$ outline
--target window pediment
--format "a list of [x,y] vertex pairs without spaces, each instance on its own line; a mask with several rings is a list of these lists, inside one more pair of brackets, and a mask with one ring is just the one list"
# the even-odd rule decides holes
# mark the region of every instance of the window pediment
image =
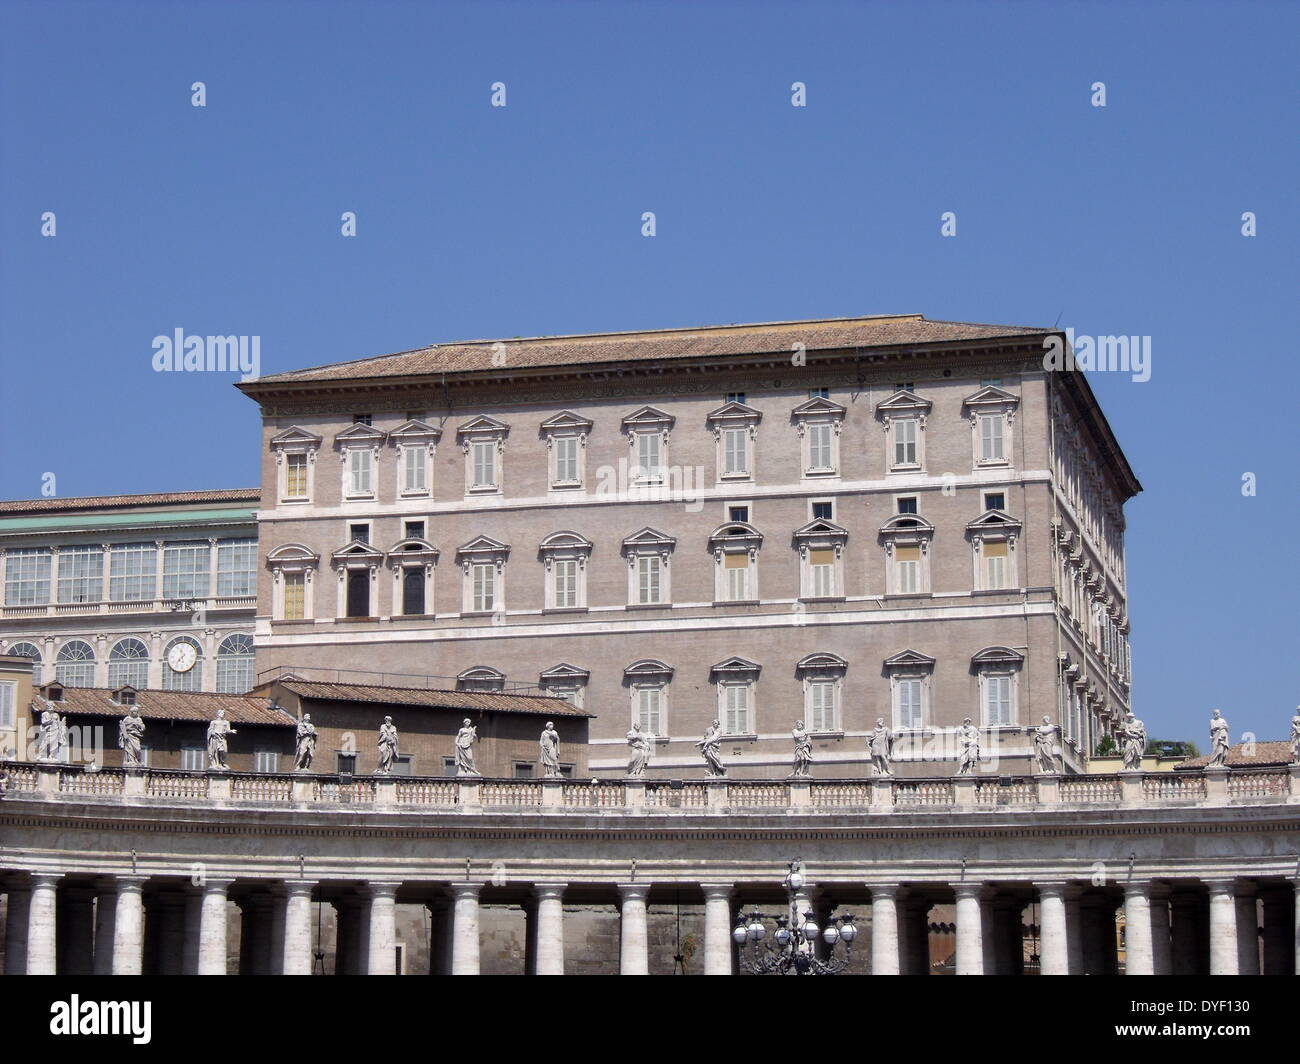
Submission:
[[440,553],[439,549],[426,540],[412,537],[401,540],[391,548],[388,554],[388,560],[395,571],[405,567],[437,564]]
[[312,449],[319,448],[324,438],[298,426],[293,426],[273,436],[269,442],[271,449],[295,448]]
[[762,544],[763,536],[753,525],[742,522],[730,522],[716,528],[709,538],[709,546],[711,550],[720,551],[730,547],[757,550]]
[[1020,401],[1018,396],[999,387],[993,386],[988,386],[963,400],[963,407],[987,410],[1009,410],[1018,406]]
[[752,680],[757,679],[762,667],[754,662],[739,656],[733,656],[713,665],[710,669],[710,679],[715,682],[719,679]]
[[892,517],[878,530],[882,536],[906,535],[920,535],[931,536],[935,531],[935,526],[925,518],[917,514],[899,514]]
[[363,423],[357,423],[334,435],[334,445],[340,449],[353,446],[378,446],[383,443],[386,438],[385,433]]
[[622,549],[624,554],[648,551],[666,553],[675,549],[676,539],[651,527],[647,526],[627,537],[622,542]]
[[674,668],[657,659],[643,659],[628,666],[624,670],[624,676],[625,682],[654,682],[665,683],[670,682],[674,674]]
[[544,538],[539,546],[539,550],[544,553],[564,551],[589,553],[593,547],[593,542],[578,533],[566,530],[553,533]]
[[1012,540],[1019,536],[1022,527],[1020,521],[1001,510],[989,510],[966,525],[967,534],[976,538],[1004,538]]
[[933,657],[911,649],[907,649],[886,659],[882,664],[887,672],[902,671],[912,671],[916,672],[932,670],[937,660]]
[[706,425],[714,432],[715,439],[720,438],[723,428],[748,428],[751,439],[755,434],[762,417],[761,411],[737,401],[731,401],[706,414]]
[[562,432],[575,433],[585,435],[590,433],[593,427],[593,422],[589,419],[569,410],[565,410],[543,421],[539,427],[543,435],[551,435]]
[[991,646],[983,649],[972,656],[971,662],[973,667],[977,669],[990,666],[997,667],[1018,667],[1024,662],[1024,656],[1016,651],[1003,646]]
[[511,547],[487,536],[478,536],[460,547],[457,552],[458,556],[465,560],[487,560],[493,557],[505,558],[510,551]]
[[466,450],[473,439],[492,439],[503,440],[508,436],[510,429],[508,425],[496,419],[486,415],[480,415],[457,427],[457,438]]
[[372,546],[359,540],[355,540],[331,554],[331,564],[338,568],[361,568],[381,565],[384,557],[383,553]]
[[796,675],[801,677],[812,675],[842,675],[847,671],[848,665],[847,661],[840,656],[827,652],[808,654],[798,662],[795,667]]
[[644,406],[633,413],[624,417],[621,423],[624,431],[629,432],[640,429],[659,429],[665,432],[671,430],[675,423],[675,418],[659,409],[651,406]]
[[320,559],[319,555],[302,544],[292,543],[276,547],[268,553],[267,560],[270,566],[284,569],[313,567],[317,565]]
[[539,673],[539,682],[543,684],[559,684],[567,682],[585,684],[589,681],[590,671],[572,665],[566,662],[562,662]]
[[876,405],[876,415],[888,425],[892,419],[904,417],[918,417],[923,425],[933,405],[931,401],[907,390],[900,390]]
[[423,421],[414,419],[406,422],[388,434],[390,441],[396,444],[436,443],[441,439],[442,430]]
[[504,673],[490,666],[481,665],[469,668],[458,674],[456,681],[456,690],[464,690],[499,692],[504,689],[506,678]]
[[797,421],[818,420],[842,420],[847,414],[846,407],[827,398],[818,396],[796,406],[791,412],[791,417]]

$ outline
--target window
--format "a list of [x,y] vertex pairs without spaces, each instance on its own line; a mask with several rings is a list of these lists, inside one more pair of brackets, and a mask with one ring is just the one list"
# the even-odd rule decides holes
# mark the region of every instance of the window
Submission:
[[[189,637],[180,637],[169,642],[164,650],[162,658],[162,686],[164,690],[181,691],[202,691],[202,675],[203,671],[202,650],[198,642]],[[173,653],[174,648],[183,645],[190,647],[193,655],[193,665],[181,672],[172,668],[171,662],[177,655]],[[182,665],[187,662],[180,660]]]
[[456,432],[466,459],[466,492],[471,493],[499,493],[502,488],[502,475],[501,460],[510,427],[494,418],[480,415],[461,425]]
[[95,685],[95,653],[89,644],[80,640],[71,640],[63,645],[56,658],[56,682],[64,686],[77,687],[91,687]]
[[811,516],[813,520],[819,520],[832,521],[834,518],[834,501],[816,501],[811,504]]
[[1017,544],[1021,530],[1020,522],[1008,516],[1000,509],[990,509],[966,527],[973,549],[975,590],[1002,590],[1016,587],[1018,583],[1016,560]]
[[902,497],[897,499],[897,512],[900,514],[918,514],[918,498],[914,497]]
[[283,575],[283,620],[300,620],[305,618],[305,600],[306,574],[302,572],[290,572]]
[[512,767],[513,778],[518,779],[529,779],[534,778],[536,766],[532,762],[522,761],[514,761]]
[[575,490],[583,487],[584,475],[584,459],[587,440],[592,428],[592,422],[579,414],[566,410],[545,420],[541,425],[540,429],[549,453],[549,481],[551,489]]
[[148,649],[142,641],[132,638],[121,640],[113,646],[109,655],[108,686],[115,689],[127,685],[140,689],[148,687],[149,657]]
[[102,597],[104,558],[102,547],[65,547],[60,550],[58,568],[58,602],[63,603],[90,603],[100,601]]
[[257,543],[255,539],[219,541],[217,549],[217,597],[249,597],[256,594],[256,577]]
[[749,735],[755,732],[753,705],[753,692],[761,669],[758,665],[744,658],[732,657],[713,666],[710,671],[711,680],[716,684],[718,695],[718,707],[717,716],[722,725],[724,734],[733,735]]
[[183,744],[181,748],[181,769],[187,771],[203,771],[206,767],[207,762],[206,753],[206,746],[201,745]]
[[457,763],[455,757],[444,757],[442,759],[442,775],[445,777],[453,777],[457,775]]
[[409,494],[426,494],[428,489],[428,455],[425,450],[417,447],[403,448],[402,457],[402,492]]
[[812,578],[812,597],[830,597],[836,595],[835,584],[835,553],[833,549],[825,548],[809,551],[809,561]]
[[750,518],[750,507],[746,504],[729,504],[727,507],[727,520],[735,522],[748,522]]
[[478,612],[487,612],[496,609],[495,566],[491,563],[477,563],[472,566],[473,583],[472,600],[471,610]]
[[809,472],[813,472],[834,469],[832,445],[833,431],[831,424],[819,423],[808,426],[808,455],[807,468]]
[[471,488],[475,490],[496,488],[496,442],[487,440],[474,441],[472,448],[472,473]]
[[915,593],[920,590],[921,551],[919,546],[896,547],[895,552],[896,589],[898,593],[904,594]]
[[[356,773],[357,769],[357,755],[354,753],[343,753],[341,752],[336,755],[336,765],[338,774],[343,775],[352,775]],[[454,767],[454,757],[452,761]]]
[[373,496],[373,453],[368,449],[358,447],[349,449],[347,453],[348,484],[346,494],[350,496]]
[[644,659],[628,666],[624,671],[624,683],[628,687],[631,698],[631,721],[639,725],[642,732],[649,737],[664,736],[668,733],[668,688],[674,672],[673,668],[656,659]]
[[838,442],[846,408],[829,400],[825,389],[812,389],[809,400],[795,408],[791,415],[800,439],[802,451],[802,472],[804,477],[835,477],[838,473]]
[[751,733],[749,706],[750,687],[746,683],[723,684],[723,726],[725,734],[742,735]]
[[1011,706],[1011,677],[1007,675],[989,675],[984,678],[984,721],[987,726],[1005,725],[1012,723]]
[[913,419],[902,419],[894,423],[894,466],[918,466],[918,440],[917,421]]
[[156,568],[157,550],[154,544],[135,543],[112,546],[110,550],[110,599],[114,601],[143,601],[152,600],[156,593]]
[[662,559],[657,555],[643,555],[636,558],[637,576],[637,603],[644,605],[658,604],[662,602]]
[[346,617],[371,617],[371,576],[369,570],[347,570],[346,575]]
[[996,385],[990,384],[963,401],[963,408],[970,420],[973,432],[974,465],[1005,465],[1009,463],[1011,451],[1011,427],[1019,401],[1018,397]]
[[460,673],[456,679],[456,690],[461,691],[494,692],[500,692],[504,691],[507,676],[501,671],[490,666],[484,666],[480,665],[469,668]]
[[651,432],[644,432],[637,435],[637,462],[638,466],[637,479],[648,482],[661,482],[663,475],[662,437],[657,433]]
[[745,405],[746,401],[746,392],[732,392],[726,394],[726,403],[733,403],[741,405]]
[[731,398],[722,406],[710,412],[706,418],[706,424],[713,433],[717,446],[716,459],[719,480],[734,479],[750,479],[753,474],[753,456],[751,444],[755,441],[758,427],[762,417],[761,412],[744,404],[744,393],[733,393],[737,398]]
[[820,679],[809,683],[807,693],[806,725],[812,732],[832,732],[838,730],[837,696],[839,684],[832,680]]
[[577,708],[582,708],[584,700],[585,690],[591,673],[587,670],[563,662],[539,674],[539,686],[545,694],[562,698]]
[[894,387],[895,392],[906,392],[911,393],[915,390],[913,382],[905,382],[901,383],[896,383]]
[[570,485],[579,483],[579,439],[573,436],[563,436],[555,439],[555,470],[554,483],[558,486]]
[[762,542],[762,535],[750,524],[736,523],[722,526],[710,536],[709,545],[716,562],[715,601],[724,602],[752,601],[758,598],[756,572],[758,551]]
[[48,549],[22,548],[8,551],[6,561],[5,604],[9,606],[44,605],[50,603],[51,553]]
[[622,429],[627,434],[632,454],[631,481],[639,485],[656,485],[664,483],[666,475],[668,438],[676,419],[657,408],[646,406],[622,419]]
[[348,523],[348,541],[366,544],[370,543],[370,525],[368,522]]
[[901,729],[917,729],[923,726],[922,694],[922,680],[918,678],[899,678],[894,685],[894,716],[897,727]]
[[210,589],[211,550],[209,543],[189,543],[185,544],[168,544],[164,545],[163,598],[171,600],[191,600],[208,597]]
[[808,389],[808,399],[829,399],[829,389],[824,387]]
[[982,545],[982,554],[984,559],[985,573],[984,587],[990,590],[1005,589],[1008,585],[1007,570],[1008,546],[1005,542],[989,542]]
[[0,729],[12,729],[16,727],[16,712],[17,682],[3,681],[0,685]]
[[571,608],[578,606],[578,562],[573,559],[560,559],[553,562],[553,597],[555,608]]
[[408,567],[402,571],[402,615],[422,615],[426,612],[425,605],[425,573],[422,567]]
[[724,556],[725,584],[725,599],[729,601],[744,601],[750,599],[750,566],[748,553],[729,553]]
[[280,755],[278,751],[265,748],[257,748],[254,753],[254,772],[262,774],[274,774],[279,772]]
[[369,413],[354,413],[352,417],[353,424],[369,427],[372,423],[372,415]]
[[424,539],[426,523],[422,520],[409,520],[404,522],[404,538],[411,539]]
[[652,736],[662,734],[663,720],[663,690],[657,687],[642,687],[636,691],[637,703],[636,720],[643,732]]
[[723,451],[724,455],[723,476],[747,475],[749,470],[748,457],[748,435],[746,430],[733,428],[723,431]]
[[254,687],[254,642],[252,636],[240,633],[227,636],[220,644],[217,651],[215,688],[217,692],[242,694]]
[[985,462],[999,462],[1005,460],[1004,439],[1004,418],[1001,414],[980,415],[980,432],[981,448],[980,461]]
[[994,510],[1005,511],[1006,507],[1005,502],[1005,494],[1001,492],[988,492],[984,494],[984,506],[985,510]]
[[437,445],[441,437],[441,430],[428,424],[416,417],[408,417],[407,421],[388,435],[388,440],[397,447],[397,485],[399,495],[403,497],[429,497],[432,493],[432,467]]
[[592,549],[592,543],[580,534],[570,531],[560,531],[547,536],[539,546],[547,582],[544,597],[545,609],[577,609],[586,607],[586,563]]
[[306,499],[308,495],[308,459],[306,453],[290,453],[285,456],[285,486],[282,494],[285,499]]

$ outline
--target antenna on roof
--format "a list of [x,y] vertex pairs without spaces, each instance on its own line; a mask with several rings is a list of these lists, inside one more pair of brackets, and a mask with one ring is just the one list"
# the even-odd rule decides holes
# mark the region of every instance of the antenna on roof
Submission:
[[1059,324],[1059,322],[1064,312],[1063,308],[1058,314],[1057,318],[1052,327],[1054,330]]

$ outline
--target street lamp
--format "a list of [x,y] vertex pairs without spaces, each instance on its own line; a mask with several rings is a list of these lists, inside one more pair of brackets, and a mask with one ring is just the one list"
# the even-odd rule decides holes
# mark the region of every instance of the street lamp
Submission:
[[[740,949],[740,967],[751,974],[814,975],[838,974],[848,967],[857,930],[852,914],[831,918],[824,929],[819,928],[812,912],[798,913],[798,895],[805,884],[800,863],[797,859],[791,862],[783,883],[788,897],[788,914],[772,917],[776,928],[769,937],[764,914],[754,909],[747,917],[742,911],[732,935],[733,940]],[[827,947],[827,960],[816,957],[815,946],[819,936]]]

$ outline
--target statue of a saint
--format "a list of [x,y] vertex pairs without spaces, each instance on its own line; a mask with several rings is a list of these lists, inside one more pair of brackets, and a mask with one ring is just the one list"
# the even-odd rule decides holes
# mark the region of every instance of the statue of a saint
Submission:
[[547,721],[540,738],[539,746],[540,752],[540,759],[543,769],[543,778],[550,779],[560,778],[559,763],[559,736],[552,721]]
[[792,733],[794,744],[794,766],[792,776],[797,777],[810,777],[812,760],[812,744],[804,725],[804,721],[800,720],[795,723]]
[[646,736],[641,732],[639,723],[635,722],[625,736],[629,749],[629,759],[627,772],[628,778],[643,778],[649,754],[649,743]]
[[1229,723],[1221,716],[1220,710],[1215,709],[1210,723],[1211,753],[1209,767],[1226,767],[1230,743]]
[[377,747],[378,753],[377,774],[391,774],[394,762],[398,754],[398,732],[390,716],[385,716],[379,730]]
[[1041,725],[1030,729],[1033,735],[1033,747],[1036,763],[1036,771],[1040,774],[1059,774],[1062,769],[1056,753],[1057,726],[1053,725],[1049,716],[1043,716]]
[[959,753],[959,763],[956,775],[970,775],[975,774],[980,756],[979,735],[978,729],[973,726],[971,717],[966,717],[958,731]]
[[65,732],[63,722],[58,714],[52,710],[46,708],[41,715],[37,753],[35,758],[42,761],[52,761],[57,760],[64,743]]
[[304,713],[296,728],[296,742],[295,771],[305,772],[310,770],[314,757],[317,740],[317,730],[311,722],[310,714]]
[[705,762],[706,775],[711,778],[720,778],[725,777],[726,770],[720,755],[720,749],[722,730],[719,720],[712,721],[703,738],[695,744],[700,748],[702,756]]
[[1130,771],[1140,770],[1142,759],[1147,743],[1147,735],[1145,724],[1129,712],[1119,731],[1122,740],[1123,770]]
[[146,725],[141,717],[139,706],[132,706],[130,713],[119,722],[119,746],[122,751],[122,759],[123,767],[142,767],[142,742]]
[[1291,742],[1292,763],[1300,766],[1300,707],[1297,707],[1296,714],[1292,717],[1290,742]]
[[228,771],[228,737],[237,732],[225,718],[225,709],[218,709],[216,717],[210,722],[207,732],[208,769]]
[[873,767],[877,776],[893,776],[891,765],[893,757],[895,739],[891,729],[886,725],[883,718],[877,718],[876,725],[874,729],[868,733],[868,747]]
[[470,719],[466,718],[455,739],[455,749],[457,776],[479,776],[474,763],[473,745],[477,738],[476,728],[472,725]]

